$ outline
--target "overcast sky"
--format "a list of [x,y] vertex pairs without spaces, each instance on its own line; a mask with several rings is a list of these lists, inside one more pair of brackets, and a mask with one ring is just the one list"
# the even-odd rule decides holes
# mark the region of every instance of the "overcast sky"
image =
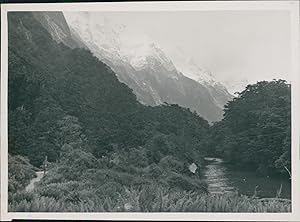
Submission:
[[195,11],[193,12],[111,12],[107,13],[99,12],[115,22],[125,24],[127,27],[147,34],[163,48],[171,57],[176,47],[181,48],[186,54],[191,55],[198,64],[210,70],[215,77],[221,81],[234,83],[243,81],[256,82],[256,80],[279,78],[290,80],[291,68],[290,22],[289,11]]

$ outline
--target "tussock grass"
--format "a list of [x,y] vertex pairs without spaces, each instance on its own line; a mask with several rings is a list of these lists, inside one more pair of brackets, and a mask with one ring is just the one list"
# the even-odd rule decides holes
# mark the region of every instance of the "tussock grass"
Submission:
[[19,201],[16,200],[9,203],[9,211],[16,212],[291,212],[291,203],[279,201],[275,198],[268,201],[262,201],[245,196],[239,196],[235,194],[227,194],[217,195],[193,192],[172,190],[152,185],[139,188],[126,188],[120,193],[116,192],[116,198],[105,196],[97,196],[87,195],[88,199],[79,194],[78,199],[70,199],[49,197],[35,193],[31,193],[31,198],[26,198]]

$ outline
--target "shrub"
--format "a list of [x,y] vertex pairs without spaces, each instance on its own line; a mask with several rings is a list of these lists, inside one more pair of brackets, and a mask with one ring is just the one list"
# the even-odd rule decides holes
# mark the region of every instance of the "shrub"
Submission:
[[75,191],[77,191],[85,188],[84,183],[75,181],[67,181],[69,182],[61,183],[55,183],[47,184],[43,186],[39,187],[38,192],[41,196],[52,197],[50,198],[58,199],[64,196],[67,196],[70,192]]
[[160,177],[163,173],[163,169],[158,166],[157,164],[153,163],[143,169],[143,173],[148,177],[152,178],[156,178]]
[[169,155],[164,157],[159,161],[158,165],[159,165],[162,169],[170,171],[174,171],[179,173],[183,171],[184,167],[183,161],[182,163],[173,156]]
[[35,172],[36,168],[31,165],[26,157],[20,156],[19,155],[13,156],[9,155],[8,158],[8,188],[9,192],[16,192],[21,190],[25,188],[29,183],[31,179],[35,177]]
[[101,198],[106,197],[110,197],[108,198],[114,199],[118,197],[119,195],[117,194],[124,192],[124,187],[118,183],[114,182],[106,182],[108,183],[104,183],[102,186],[98,187],[95,194],[99,197]]
[[172,172],[166,179],[167,183],[169,184],[171,188],[179,188],[183,190],[199,191],[203,192],[207,192],[207,184],[206,186],[205,182],[202,182],[197,179],[193,179],[189,177],[176,173]]

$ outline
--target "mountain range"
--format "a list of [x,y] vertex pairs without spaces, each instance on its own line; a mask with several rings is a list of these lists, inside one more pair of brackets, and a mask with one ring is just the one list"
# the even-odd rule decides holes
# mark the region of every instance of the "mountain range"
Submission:
[[56,42],[60,42],[72,48],[87,48],[100,60],[108,65],[116,74],[119,80],[129,86],[142,104],[154,106],[164,103],[177,104],[195,111],[210,122],[221,121],[223,114],[223,106],[233,97],[222,83],[218,82],[210,72],[198,66],[191,57],[182,53],[176,61],[172,61],[160,46],[156,42],[145,35],[129,29],[126,25],[115,23],[105,16],[98,15],[95,19],[92,14],[88,12],[35,12],[34,16],[51,35]]

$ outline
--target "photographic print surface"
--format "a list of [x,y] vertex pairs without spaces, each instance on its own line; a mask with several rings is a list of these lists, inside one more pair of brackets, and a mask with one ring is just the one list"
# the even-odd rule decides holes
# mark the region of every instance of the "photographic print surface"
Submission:
[[286,11],[264,11],[206,11],[150,12],[56,11],[8,12],[8,212],[230,212],[291,212],[291,40],[290,13]]

